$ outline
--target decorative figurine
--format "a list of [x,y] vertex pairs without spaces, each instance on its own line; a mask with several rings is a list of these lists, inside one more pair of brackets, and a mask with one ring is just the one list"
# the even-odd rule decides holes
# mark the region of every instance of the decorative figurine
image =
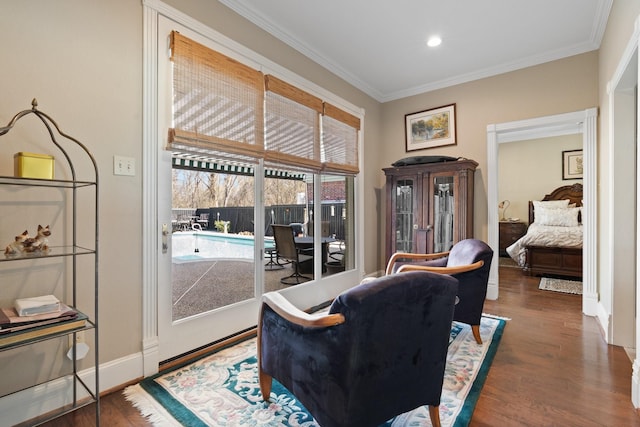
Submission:
[[15,237],[15,241],[6,246],[5,255],[15,255],[25,253],[44,252],[49,250],[48,242],[48,238],[51,234],[49,226],[44,227],[38,225],[37,237],[30,237],[27,229],[20,235]]
[[20,235],[15,237],[15,241],[6,246],[5,255],[14,255],[20,253],[24,251],[24,243],[28,238],[28,231],[26,230]]
[[37,236],[35,238],[37,244],[32,245],[42,251],[46,251],[49,249],[48,242],[48,238],[51,234],[49,226],[43,227],[39,224],[38,226]]

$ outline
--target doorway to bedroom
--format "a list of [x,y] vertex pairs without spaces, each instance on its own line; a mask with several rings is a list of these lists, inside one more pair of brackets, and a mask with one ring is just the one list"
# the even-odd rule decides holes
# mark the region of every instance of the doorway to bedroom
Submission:
[[[539,278],[539,289],[582,294],[582,249],[583,235],[579,208],[582,204],[582,163],[574,162],[572,174],[568,171],[566,159],[581,160],[583,145],[581,133],[515,141],[499,145],[498,161],[499,257],[499,265],[504,268],[513,268],[525,275],[533,274]],[[532,245],[553,247],[554,249],[535,251]],[[541,201],[555,198],[562,199],[557,201]]]
[[[516,219],[520,214],[504,213],[505,208],[510,209],[511,201],[499,192],[499,172],[502,167],[499,163],[499,146],[524,141],[576,134],[581,135],[582,145],[583,173],[583,197],[584,205],[581,210],[581,216],[583,227],[583,276],[582,310],[585,315],[596,316],[598,308],[596,242],[597,209],[596,184],[596,153],[597,109],[593,108],[581,111],[511,122],[487,125],[488,159],[488,231],[489,243],[497,252],[499,247],[499,226],[501,217]],[[495,257],[490,275],[487,299],[497,299],[499,292],[499,257]],[[562,170],[563,151],[573,150],[559,150],[558,156],[559,174]],[[549,157],[536,166],[553,160]],[[510,179],[510,181],[522,181],[528,178]]]

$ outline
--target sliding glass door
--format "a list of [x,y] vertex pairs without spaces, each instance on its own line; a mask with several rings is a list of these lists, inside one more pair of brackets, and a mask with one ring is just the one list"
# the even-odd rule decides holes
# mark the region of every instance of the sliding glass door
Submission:
[[[262,181],[263,169],[261,162],[228,162],[219,158],[188,155],[179,156],[167,149],[165,141],[158,143],[156,180],[157,186],[158,216],[161,227],[162,241],[157,254],[159,360],[166,360],[234,334],[255,325],[259,299],[264,287],[263,253],[264,249],[263,218],[255,213],[262,211]],[[173,125],[172,64],[161,42],[158,49],[158,134],[164,136]],[[174,29],[195,38],[202,37],[172,21],[159,17],[159,40],[166,40]],[[230,208],[235,208],[236,216],[231,218]],[[236,214],[244,209],[245,215]]]
[[[234,109],[216,102],[215,110],[204,108],[213,124],[205,124],[190,103],[199,98],[211,100],[214,96],[197,88],[175,96],[173,82],[174,67],[163,42],[176,32],[205,46],[219,47],[201,34],[159,15],[157,59],[158,72],[157,127],[158,140],[154,159],[147,173],[153,173],[159,238],[156,257],[157,313],[158,360],[167,360],[255,326],[262,294],[271,290],[289,294],[304,308],[332,298],[349,284],[357,283],[361,277],[356,270],[355,219],[355,177],[340,173],[340,157],[351,148],[340,145],[343,140],[358,141],[359,122],[318,99],[305,115],[314,131],[300,133],[296,114],[289,115],[290,103],[285,96],[298,93],[285,83],[269,75],[269,104],[277,114],[250,114],[268,123],[263,158],[258,146],[248,154],[230,143],[231,139],[212,136],[200,137],[200,130],[218,125],[224,130],[243,126],[245,117],[230,125],[228,114]],[[290,225],[295,233],[296,247],[305,248],[313,254],[313,262],[304,270],[308,280],[293,286],[284,284],[282,279],[291,273],[294,265],[278,258],[272,231],[272,224]],[[323,112],[327,112],[326,123],[333,125],[324,132],[331,137],[332,145],[321,149],[318,143]],[[300,165],[290,159],[292,155],[301,156],[309,143],[317,159]],[[195,132],[174,129],[177,113],[184,124],[195,125]],[[212,148],[202,146],[202,141],[193,142],[191,135],[219,143]],[[320,173],[326,165],[328,175]]]

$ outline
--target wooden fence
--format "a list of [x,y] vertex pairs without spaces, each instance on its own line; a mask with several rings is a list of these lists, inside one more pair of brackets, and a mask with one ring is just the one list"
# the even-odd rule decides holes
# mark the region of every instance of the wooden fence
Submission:
[[[208,224],[206,229],[215,231],[215,221],[229,221],[228,232],[233,233],[248,232],[255,235],[254,222],[254,207],[222,207],[220,208],[172,209],[172,218],[176,220],[186,218],[199,217],[203,214],[208,214]],[[264,235],[269,236],[273,235],[270,224],[305,224],[305,213],[306,205],[278,205],[265,207],[265,226]],[[346,221],[343,217],[345,205],[342,201],[333,203],[322,203],[322,221],[329,221],[329,234],[343,241],[345,234],[344,226]]]

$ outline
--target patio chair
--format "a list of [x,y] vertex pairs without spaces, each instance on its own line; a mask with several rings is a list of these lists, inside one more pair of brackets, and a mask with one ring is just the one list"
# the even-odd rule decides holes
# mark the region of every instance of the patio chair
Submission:
[[189,230],[191,225],[191,221],[188,215],[186,215],[182,214],[178,216],[177,222],[177,226],[180,231],[187,231]]
[[312,278],[301,274],[301,264],[308,264],[313,263],[313,248],[303,249],[296,247],[294,235],[294,228],[290,225],[279,225],[273,224],[272,226],[277,256],[276,258],[291,262],[293,270],[293,273],[289,276],[284,277],[280,279],[281,284],[292,285],[299,284],[305,281],[312,280]]
[[297,236],[302,236],[304,233],[304,224],[300,223],[290,223],[289,225],[291,226],[294,237]]
[[328,256],[334,261],[338,261],[342,262],[344,261],[345,251],[345,244],[344,240],[337,240],[336,244],[330,245],[329,252]]
[[[324,237],[328,237],[330,234],[330,222],[328,221],[322,221],[321,224],[321,236]],[[314,236],[314,222],[310,220],[307,224],[307,235],[310,236]]]
[[198,219],[196,219],[196,221],[202,228],[207,229],[209,226],[209,213],[203,213],[199,215]]

